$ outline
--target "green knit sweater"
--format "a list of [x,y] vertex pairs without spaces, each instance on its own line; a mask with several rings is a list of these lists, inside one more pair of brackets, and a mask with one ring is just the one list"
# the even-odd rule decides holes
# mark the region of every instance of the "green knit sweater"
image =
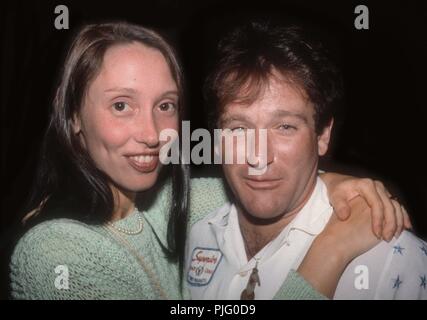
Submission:
[[[167,183],[155,197],[153,204],[147,211],[132,214],[116,223],[121,228],[134,229],[138,224],[138,215],[142,215],[143,231],[136,235],[122,235],[129,244],[125,245],[103,226],[90,226],[70,219],[57,219],[42,223],[29,230],[19,241],[14,251],[11,261],[11,281],[12,297],[18,299],[189,299],[188,290],[180,291],[179,280],[179,271],[177,263],[169,261],[163,251],[167,246],[167,226],[169,209],[171,201],[171,184]],[[190,226],[213,210],[221,206],[228,200],[221,179],[201,178],[191,180],[190,216],[189,221]],[[280,299],[320,299],[324,297],[317,292],[295,272],[291,272],[276,297]]]

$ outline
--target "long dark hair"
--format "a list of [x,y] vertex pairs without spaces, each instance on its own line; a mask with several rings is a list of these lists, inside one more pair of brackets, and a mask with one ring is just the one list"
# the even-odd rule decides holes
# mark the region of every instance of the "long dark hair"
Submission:
[[[111,180],[103,171],[99,170],[72,130],[73,117],[80,111],[82,100],[90,83],[97,75],[101,67],[106,50],[114,45],[137,42],[158,50],[162,53],[168,64],[179,91],[179,105],[180,125],[183,113],[183,81],[182,72],[173,49],[158,33],[143,27],[123,22],[87,25],[78,32],[66,57],[59,84],[53,103],[53,108],[42,146],[36,177],[26,210],[32,210],[39,217],[34,221],[60,217],[67,217],[93,224],[104,223],[110,219],[114,208],[113,194],[109,184]],[[182,270],[185,245],[189,183],[189,169],[187,165],[179,164],[163,169],[163,176],[165,176],[165,170],[169,170],[167,175],[172,179],[172,203],[168,228],[168,245],[165,249],[171,259],[178,259]]]

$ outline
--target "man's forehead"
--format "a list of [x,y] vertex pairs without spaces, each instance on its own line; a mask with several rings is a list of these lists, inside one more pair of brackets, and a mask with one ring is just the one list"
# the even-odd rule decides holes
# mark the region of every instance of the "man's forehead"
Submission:
[[255,115],[259,119],[261,115],[265,118],[276,119],[280,118],[293,117],[298,119],[307,123],[309,118],[309,114],[302,112],[297,112],[279,109],[276,109],[262,113],[262,115],[244,111],[244,107],[236,109],[232,108],[229,112],[224,113],[220,120],[224,123],[226,122],[237,121],[252,121]]
[[310,101],[302,90],[297,87],[297,86],[286,81],[271,81],[268,86],[263,90],[262,94],[250,103],[245,103],[238,100],[227,104],[224,108],[220,118],[221,122],[226,122],[238,119],[242,120],[256,117],[257,118],[263,117],[266,118],[296,117],[307,122],[312,116],[314,112],[314,108]]

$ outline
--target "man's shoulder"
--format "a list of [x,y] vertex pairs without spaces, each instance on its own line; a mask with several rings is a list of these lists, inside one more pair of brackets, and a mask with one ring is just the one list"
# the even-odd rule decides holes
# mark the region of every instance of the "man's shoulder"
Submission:
[[[427,243],[409,231],[403,231],[398,238],[393,238],[390,242],[382,241],[373,248],[355,259],[356,262],[370,262],[375,261],[375,263],[379,263],[384,265],[384,267],[403,268],[407,269],[409,268],[422,267],[426,268],[427,264]],[[412,263],[407,263],[409,258]]]
[[427,299],[426,276],[427,278],[427,243],[410,232],[404,231],[395,241],[387,244],[388,254],[385,260],[380,282],[377,291],[377,297],[385,299]]
[[422,270],[427,271],[427,243],[412,233],[407,231],[403,231],[401,235],[393,242],[388,243],[389,254],[392,256],[393,263],[397,265],[399,261],[402,261],[400,265],[401,268],[411,268],[411,270]]
[[349,264],[340,280],[335,297],[339,299],[423,299],[427,298],[427,291],[425,283],[425,278],[427,275],[427,243],[410,232],[404,230],[401,235],[389,242],[383,241],[368,251],[356,258]]

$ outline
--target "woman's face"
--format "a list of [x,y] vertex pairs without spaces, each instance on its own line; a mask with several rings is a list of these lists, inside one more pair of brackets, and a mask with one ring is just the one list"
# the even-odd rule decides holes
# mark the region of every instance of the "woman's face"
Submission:
[[98,168],[107,174],[115,184],[127,191],[136,192],[149,189],[154,185],[158,177],[161,166],[159,159],[159,150],[166,142],[158,141],[161,130],[168,128],[178,131],[178,90],[168,65],[161,52],[138,43],[113,46],[106,51],[101,69],[96,78],[90,83],[80,113],[74,118],[74,132],[80,135],[81,141]]

